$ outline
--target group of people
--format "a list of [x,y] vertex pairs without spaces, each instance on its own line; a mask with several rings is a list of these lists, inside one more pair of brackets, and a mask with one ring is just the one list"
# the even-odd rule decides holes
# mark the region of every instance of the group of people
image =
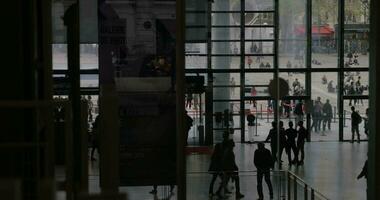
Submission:
[[329,99],[327,99],[325,103],[322,103],[320,97],[316,97],[318,98],[312,102],[311,114],[313,121],[311,127],[311,131],[314,127],[314,132],[319,132],[321,129],[321,124],[323,128],[322,130],[325,131],[327,126],[328,130],[331,130],[331,123],[333,116],[333,109]]
[[[285,129],[282,121],[279,121],[279,131],[277,131],[277,123],[272,121],[272,126],[266,139],[266,142],[270,141],[273,162],[277,162],[277,156],[281,159],[284,148],[288,158],[288,164],[291,165],[293,164],[298,165],[302,165],[305,157],[304,152],[304,145],[308,135],[308,132],[304,126],[302,120],[297,123],[298,128],[293,128],[294,125],[292,121],[289,121],[288,125],[288,129]],[[301,158],[299,160],[299,154],[301,154]],[[291,153],[291,152],[293,152],[293,159]],[[281,165],[282,160],[279,164]],[[277,135],[279,132],[279,137]],[[278,138],[280,139],[278,143]]]
[[348,61],[345,62],[345,67],[350,67],[352,65],[359,65],[358,58],[359,56],[357,52],[349,52],[347,55]]
[[[359,75],[356,81],[355,80],[353,76],[348,76],[345,83],[344,94],[347,95],[363,95],[364,91],[368,88],[364,86],[363,86],[361,82],[361,78]],[[354,99],[354,107],[360,101],[363,106],[363,101],[361,98],[360,100]],[[349,104],[351,107],[352,103],[352,99],[351,98]]]

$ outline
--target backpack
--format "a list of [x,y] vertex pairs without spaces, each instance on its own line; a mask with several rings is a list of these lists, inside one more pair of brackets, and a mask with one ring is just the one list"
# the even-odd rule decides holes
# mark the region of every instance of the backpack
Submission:
[[356,114],[358,124],[362,123],[362,121],[363,121],[361,116],[356,112],[355,111],[355,116]]
[[359,124],[363,122],[361,121],[363,121],[361,116],[358,114],[357,113],[358,117],[358,122]]

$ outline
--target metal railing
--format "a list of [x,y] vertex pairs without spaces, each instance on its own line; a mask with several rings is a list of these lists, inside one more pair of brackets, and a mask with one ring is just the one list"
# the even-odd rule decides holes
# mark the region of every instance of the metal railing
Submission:
[[286,171],[287,177],[287,184],[286,182],[287,188],[287,200],[328,200],[328,198],[318,191],[309,185],[303,180],[299,177],[293,173],[289,171]]
[[[329,199],[292,172],[280,170],[274,170],[270,172],[273,189],[273,193],[274,199],[287,200],[327,200]],[[209,186],[213,175],[208,172],[187,172],[187,200],[198,199],[208,199],[214,196],[218,198],[217,190],[220,186],[222,177],[218,177],[212,188],[213,196],[209,195]],[[255,185],[257,185],[257,171],[239,171],[237,174],[239,178],[240,186],[240,192],[250,199],[256,199],[258,196]],[[223,193],[221,197],[228,199],[234,195],[236,191],[234,187],[234,183],[229,183],[227,187],[229,191],[227,194]],[[263,177],[263,188],[265,200],[269,197],[267,193],[267,186]]]

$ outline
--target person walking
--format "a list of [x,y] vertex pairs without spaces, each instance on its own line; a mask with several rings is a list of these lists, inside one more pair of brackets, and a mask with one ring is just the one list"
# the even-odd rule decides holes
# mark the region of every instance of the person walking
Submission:
[[[291,121],[290,120],[288,124],[289,128],[285,130],[287,141],[286,151],[288,155],[288,159],[289,165],[293,164],[297,164],[297,160],[295,159],[299,156],[298,155],[296,143],[297,134],[297,130],[293,128],[293,122]],[[293,161],[291,158],[291,151],[293,151],[294,156]]]
[[298,122],[303,120],[304,113],[303,110],[303,103],[301,99],[296,105],[293,112],[296,116],[296,120],[295,123],[297,124]]
[[331,122],[333,115],[332,107],[330,103],[329,99],[327,99],[325,104],[323,106],[323,133],[325,130],[327,124],[328,130],[331,130]]
[[274,121],[272,121],[272,128],[271,128],[267,137],[265,141],[266,142],[270,141],[270,144],[272,156],[273,161],[276,162],[277,158],[276,156],[277,154],[277,133],[276,122]]
[[[304,156],[305,158],[304,151],[304,145],[307,138],[307,134],[308,134],[306,129],[305,129],[303,125],[303,121],[301,121],[297,123],[299,127],[297,131],[297,156],[296,160],[299,162],[296,164],[301,165],[303,165],[304,161]],[[298,155],[301,154],[301,158],[302,159],[298,160]]]
[[283,161],[282,160],[282,154],[285,148],[286,151],[287,143],[286,132],[284,128],[284,124],[283,121],[281,121],[280,120],[279,125],[280,143],[279,155],[280,163],[280,168]]
[[251,57],[249,55],[247,58],[247,63],[249,67],[250,70],[252,63],[253,62]]
[[96,149],[99,155],[99,137],[100,129],[99,125],[100,121],[100,115],[98,115],[93,123],[92,128],[92,135],[91,137],[92,143],[91,156],[90,154],[91,161],[95,161],[97,159],[94,156],[95,151]]
[[366,115],[366,117],[364,119],[364,132],[367,136],[368,138],[369,130],[369,108],[367,108],[365,113]]
[[321,128],[322,114],[322,110],[323,106],[322,105],[321,98],[319,97],[317,97],[317,99],[314,103],[314,109],[313,107],[314,117],[315,122],[314,126],[315,132],[319,132]]
[[273,199],[273,189],[270,177],[270,169],[274,167],[274,161],[273,163],[271,152],[267,149],[265,147],[264,143],[260,142],[259,144],[258,142],[258,148],[259,149],[255,150],[254,157],[254,164],[257,169],[257,189],[259,197],[259,199],[257,200],[263,200],[264,198],[262,184],[262,180],[264,176],[264,178],[269,190],[270,199]]
[[353,105],[351,108],[352,113],[351,114],[351,128],[352,136],[351,143],[355,142],[354,141],[354,136],[356,132],[358,141],[356,142],[360,143],[360,136],[359,129],[359,125],[362,121],[362,117],[359,115],[357,111],[355,111],[355,107]]
[[223,176],[222,169],[222,162],[224,151],[226,149],[224,149],[227,143],[230,139],[229,138],[229,132],[227,131],[225,131],[223,135],[223,141],[215,145],[213,153],[211,157],[211,160],[209,168],[209,173],[212,174],[212,179],[209,186],[209,195],[210,197],[214,195],[213,190],[214,184],[218,176],[221,180]]
[[235,195],[236,199],[239,199],[244,197],[244,196],[240,191],[240,184],[239,179],[238,168],[235,161],[235,155],[233,151],[233,149],[235,145],[233,141],[229,139],[227,143],[226,141],[224,153],[222,161],[222,166],[223,174],[222,183],[217,192],[218,197],[223,197],[221,194],[221,188],[225,189],[227,188],[228,180],[231,179],[235,182],[235,188],[236,190]]

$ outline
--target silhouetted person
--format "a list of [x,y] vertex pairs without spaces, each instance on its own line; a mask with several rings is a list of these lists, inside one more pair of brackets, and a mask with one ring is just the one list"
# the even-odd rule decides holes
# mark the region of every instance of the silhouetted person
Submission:
[[364,127],[364,131],[368,138],[369,128],[369,108],[367,108],[365,112],[366,116],[364,120],[364,124],[365,122]]
[[286,134],[284,127],[284,125],[283,121],[281,121],[279,122],[280,138],[280,149],[279,154],[280,162],[280,166],[282,162],[282,154],[287,145],[287,141]]
[[188,114],[186,110],[185,111],[185,125],[184,123],[185,127],[185,144],[187,145],[188,138],[188,134],[190,130],[193,125],[193,120]]
[[240,186],[239,179],[238,168],[235,161],[235,155],[233,151],[234,143],[231,139],[226,144],[224,153],[222,161],[223,177],[222,183],[217,192],[217,193],[220,198],[221,194],[221,190],[222,188],[226,188],[228,181],[230,178],[235,182],[236,194],[235,193],[236,198],[240,198],[244,197],[244,195],[240,193]]
[[297,156],[297,161],[298,159],[298,155],[301,154],[301,158],[298,162],[298,165],[302,165],[304,161],[304,145],[307,138],[307,134],[308,134],[306,129],[305,129],[303,125],[303,121],[299,121],[298,124],[299,128],[297,132],[298,136],[297,137],[297,151],[298,149]]
[[354,141],[354,136],[356,132],[358,141],[356,142],[360,143],[360,139],[359,126],[360,122],[361,124],[362,118],[358,113],[359,112],[355,111],[355,107],[353,105],[351,108],[352,113],[351,114],[351,128],[352,136],[351,143],[355,142]]
[[270,169],[273,168],[274,162],[273,163],[271,152],[267,149],[265,147],[264,143],[259,142],[261,143],[258,143],[258,148],[259,149],[255,150],[254,157],[254,165],[256,166],[257,170],[257,187],[259,198],[259,200],[263,200],[263,193],[262,182],[263,176],[268,187],[270,196],[270,199],[273,199],[273,190],[270,177]]
[[365,177],[367,180],[368,170],[368,161],[367,159],[363,167],[361,172],[360,173],[357,177],[357,179],[359,179],[363,177]]
[[213,190],[214,184],[218,176],[222,179],[223,175],[222,170],[222,163],[225,147],[227,143],[229,140],[229,132],[227,131],[225,131],[223,135],[223,141],[215,145],[213,153],[211,157],[211,161],[210,163],[209,170],[207,171],[213,175],[210,183],[209,190],[209,196],[213,196]]
[[[314,115],[313,120],[314,127],[316,132],[320,131],[322,119],[323,114],[322,110],[323,108],[322,104],[321,99],[320,97],[317,97],[317,99],[314,103],[313,112]],[[315,119],[315,124],[314,122]]]
[[94,161],[96,160],[94,156],[95,148],[97,151],[99,155],[99,132],[100,132],[99,128],[100,118],[99,120],[100,115],[98,115],[95,119],[94,124],[93,122],[92,132],[92,136],[91,140],[92,144],[91,156],[91,160]]
[[[348,89],[348,95],[356,95],[356,91],[353,80],[350,85],[349,84],[347,91]],[[350,99],[349,104],[350,107],[352,104],[352,99]],[[354,105],[356,105],[357,101],[357,99],[354,99]]]
[[296,116],[296,121],[294,122],[298,123],[298,122],[303,120],[304,113],[303,110],[303,105],[302,101],[299,101],[296,105],[294,111],[293,111]]
[[[289,165],[298,163],[297,162],[298,153],[297,151],[296,142],[297,134],[297,130],[293,128],[293,122],[291,121],[289,121],[288,126],[289,124],[289,128],[286,131],[287,144],[286,149],[288,155],[288,159]],[[294,156],[293,161],[291,158],[291,151],[293,151]]]
[[[360,173],[357,177],[357,179],[359,179],[363,177],[365,177],[367,180],[368,172],[368,160],[366,160],[361,172]],[[368,193],[368,189],[367,187],[367,191]]]
[[272,129],[270,129],[269,133],[265,141],[266,142],[270,141],[271,150],[272,156],[274,162],[278,159],[276,158],[277,150],[277,132],[276,123],[274,120],[272,123]]
[[255,126],[254,122],[256,118],[254,114],[253,113],[249,113],[247,116],[248,126],[248,141],[249,139],[248,143],[252,143],[253,141],[253,136],[254,124]]
[[329,99],[327,99],[325,104],[324,104],[322,109],[323,111],[323,130],[324,132],[327,124],[328,130],[331,130],[331,122],[333,115],[332,107],[330,103]]

